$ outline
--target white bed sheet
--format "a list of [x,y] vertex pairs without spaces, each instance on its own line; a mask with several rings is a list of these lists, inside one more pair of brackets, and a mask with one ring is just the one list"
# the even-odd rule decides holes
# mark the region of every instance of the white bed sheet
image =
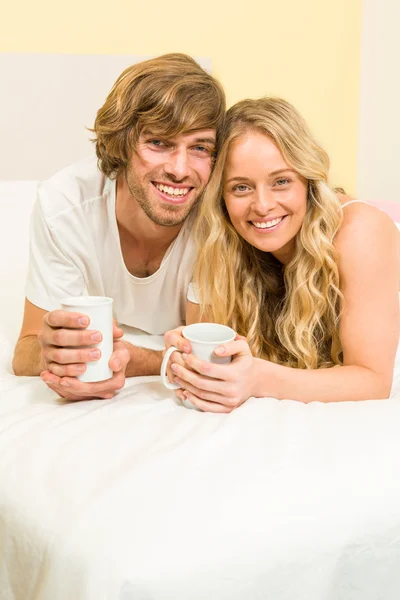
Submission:
[[[36,182],[0,182],[0,205],[3,217],[0,221],[0,389],[0,600],[397,600],[400,596],[400,357],[397,358],[392,400],[323,405],[254,398],[229,415],[204,414],[181,407],[155,377],[131,379],[115,399],[64,404],[36,378],[15,378],[10,371],[11,352],[21,323],[24,274],[26,270],[29,214],[35,197]],[[161,347],[162,339],[142,336],[129,339],[149,347]]]
[[[63,404],[36,378],[16,378],[5,372],[0,389],[0,600],[265,600],[398,600],[400,587],[400,401],[398,376],[392,400],[333,404],[253,399],[229,415],[206,414],[180,407],[173,395],[162,387],[157,377],[130,379],[116,399]],[[161,345],[161,338],[141,337],[139,343],[156,348]]]

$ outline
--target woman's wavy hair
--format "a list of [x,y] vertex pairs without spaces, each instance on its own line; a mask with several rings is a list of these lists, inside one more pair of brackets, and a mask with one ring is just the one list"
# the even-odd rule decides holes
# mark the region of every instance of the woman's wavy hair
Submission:
[[[328,367],[342,363],[342,350],[338,331],[342,295],[339,288],[338,258],[333,242],[342,220],[341,204],[336,195],[327,185],[329,162],[327,154],[313,139],[304,121],[292,105],[279,98],[263,98],[258,100],[244,100],[229,109],[221,139],[221,148],[209,183],[203,198],[195,230],[199,254],[194,276],[197,285],[202,314],[216,322],[228,324],[240,334],[246,336],[253,354],[277,363],[299,368]],[[243,239],[232,226],[223,198],[224,170],[231,143],[251,130],[268,136],[276,145],[288,165],[307,180],[308,187],[306,216],[295,240],[295,252],[289,263],[284,266],[269,253],[262,252]]]
[[201,129],[216,129],[218,139],[224,121],[226,108],[225,95],[222,87],[218,81],[204,70],[190,57],[184,54],[172,53],[136,64],[128,68],[119,76],[105,102],[98,111],[92,132],[96,133],[94,139],[100,170],[109,177],[115,177],[127,164],[142,131],[148,129],[154,134],[167,138]]

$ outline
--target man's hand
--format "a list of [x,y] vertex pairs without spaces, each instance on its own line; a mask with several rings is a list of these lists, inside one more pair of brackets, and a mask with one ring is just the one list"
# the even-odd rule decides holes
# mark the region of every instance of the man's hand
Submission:
[[53,390],[62,397],[72,401],[95,399],[108,399],[113,397],[117,391],[123,388],[125,383],[125,376],[126,368],[130,359],[129,344],[121,339],[114,342],[114,351],[109,363],[109,365],[113,372],[113,376],[109,379],[101,382],[89,383],[81,382],[75,377],[59,377],[49,370],[44,370],[40,375],[43,381]]
[[125,370],[130,358],[129,351],[126,346],[120,339],[123,335],[123,330],[113,323],[114,351],[109,363],[114,375],[107,381],[95,383],[82,383],[76,377],[86,371],[86,362],[92,362],[100,358],[101,354],[99,349],[89,347],[102,341],[101,332],[85,328],[89,325],[89,319],[86,315],[59,310],[48,312],[43,318],[43,330],[37,335],[41,348],[41,365],[43,369],[41,373],[41,378],[47,385],[61,396],[73,400],[79,400],[93,398],[111,398],[117,390],[122,388],[125,382]]
[[[59,377],[77,377],[86,371],[86,363],[98,360],[102,354],[99,349],[90,347],[102,341],[102,336],[99,331],[87,329],[90,320],[85,314],[56,310],[45,314],[43,318],[43,330],[37,335],[41,348],[41,366],[44,371],[48,371]],[[114,342],[123,336],[123,331],[114,322],[113,329]]]

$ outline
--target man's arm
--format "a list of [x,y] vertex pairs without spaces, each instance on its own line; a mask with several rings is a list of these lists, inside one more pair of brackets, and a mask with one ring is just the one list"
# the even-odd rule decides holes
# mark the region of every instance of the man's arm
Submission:
[[38,335],[43,327],[43,319],[47,311],[44,310],[32,304],[29,300],[25,299],[24,314],[21,330],[14,352],[12,365],[15,375],[22,376],[38,376],[45,367],[41,355],[41,346],[38,339]]
[[163,351],[156,351],[134,346],[128,342],[124,342],[129,352],[130,358],[126,370],[126,377],[153,375],[159,375],[161,367]]
[[90,356],[91,348],[70,348],[70,346],[79,346],[92,345],[91,335],[93,331],[86,329],[87,324],[78,322],[83,315],[58,311],[48,312],[34,305],[26,298],[22,329],[14,353],[13,368],[16,375],[36,376],[41,375],[46,384],[62,396],[75,400],[96,397],[110,397],[123,386],[126,376],[157,375],[160,371],[162,352],[139,348],[121,339],[123,331],[114,326],[114,352],[109,364],[114,372],[113,377],[105,382],[94,384],[80,382],[76,377],[85,369],[85,363],[94,360]]
[[40,374],[44,367],[41,360],[41,348],[38,340],[37,335],[30,335],[19,339],[15,348],[14,355],[12,363],[12,367],[15,375],[20,376],[37,376]]

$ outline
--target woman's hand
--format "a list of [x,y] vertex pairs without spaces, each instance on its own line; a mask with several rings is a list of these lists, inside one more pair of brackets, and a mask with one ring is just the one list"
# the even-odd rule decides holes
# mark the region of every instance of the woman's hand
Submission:
[[[171,370],[172,363],[185,367],[185,361],[183,358],[182,353],[189,354],[192,350],[190,342],[183,337],[182,333],[184,325],[173,330],[167,331],[164,336],[165,345],[166,347],[163,353],[163,358],[166,351],[172,346],[177,347],[181,352],[173,352],[169,360],[167,367],[167,376],[170,383],[174,383],[174,374]],[[180,395],[176,394],[181,399],[182,399]]]
[[[227,365],[219,365],[204,361],[191,354],[185,352],[182,356],[184,365],[174,361],[171,365],[171,369],[174,375],[174,382],[178,383],[182,389],[176,392],[181,400],[187,399],[202,411],[228,413],[242,404],[252,395],[256,376],[256,362],[251,353],[248,343],[244,337],[236,336],[234,341],[219,346],[214,352],[219,356],[232,356],[232,362]],[[173,353],[173,359],[177,353]]]

